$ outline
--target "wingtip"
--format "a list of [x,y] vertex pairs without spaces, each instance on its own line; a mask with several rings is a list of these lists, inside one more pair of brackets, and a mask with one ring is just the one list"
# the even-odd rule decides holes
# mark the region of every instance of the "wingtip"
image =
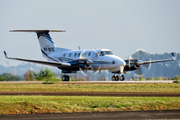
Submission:
[[172,53],[172,59],[175,60],[176,60],[176,58],[173,52]]
[[13,32],[14,30],[13,29],[8,32]]
[[6,58],[8,58],[7,55],[6,51],[4,51],[4,54]]

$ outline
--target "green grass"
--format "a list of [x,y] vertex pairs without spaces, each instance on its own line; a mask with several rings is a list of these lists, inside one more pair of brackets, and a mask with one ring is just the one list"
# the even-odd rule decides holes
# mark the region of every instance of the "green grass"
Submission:
[[60,113],[81,112],[96,112],[115,111],[129,111],[150,110],[165,110],[180,109],[180,97],[102,97],[82,96],[0,96],[0,114],[26,114],[47,113]]
[[100,92],[180,92],[180,84],[170,83],[164,83],[140,84],[63,84],[59,83],[49,84],[12,84],[0,83],[0,91],[77,91],[92,92],[90,91],[97,92],[95,91]]

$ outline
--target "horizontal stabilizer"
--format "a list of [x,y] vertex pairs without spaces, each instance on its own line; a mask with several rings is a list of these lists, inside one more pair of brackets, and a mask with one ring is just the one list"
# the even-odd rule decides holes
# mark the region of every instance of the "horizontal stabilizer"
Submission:
[[40,32],[67,32],[64,30],[10,30],[10,32],[37,32],[35,33]]

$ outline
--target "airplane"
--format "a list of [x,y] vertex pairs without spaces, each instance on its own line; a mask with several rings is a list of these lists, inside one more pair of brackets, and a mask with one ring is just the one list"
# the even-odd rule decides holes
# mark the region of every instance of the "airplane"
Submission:
[[176,59],[174,55],[174,53],[172,53],[172,58],[170,59],[144,61],[137,59],[130,59],[124,60],[121,58],[115,55],[113,55],[112,51],[109,49],[80,49],[80,47],[76,50],[69,49],[56,47],[56,46],[50,36],[49,32],[65,32],[65,30],[10,30],[10,32],[33,32],[37,34],[38,39],[43,57],[44,57],[48,60],[47,61],[35,60],[18,58],[8,57],[6,52],[4,50],[4,54],[7,59],[11,59],[16,60],[28,62],[40,64],[56,67],[62,70],[63,75],[62,78],[63,81],[69,81],[69,76],[65,74],[72,73],[77,73],[77,71],[81,71],[84,75],[84,71],[95,71],[95,73],[99,72],[99,73],[103,70],[107,70],[112,73],[115,73],[112,77],[112,81],[120,81],[118,80],[124,81],[125,79],[124,74],[128,71],[139,69],[141,65],[149,64],[153,63],[171,61]]

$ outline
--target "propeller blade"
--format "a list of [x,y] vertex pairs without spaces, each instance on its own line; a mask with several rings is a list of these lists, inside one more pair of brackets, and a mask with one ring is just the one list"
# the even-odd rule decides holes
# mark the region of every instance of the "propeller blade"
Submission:
[[[150,70],[151,66],[151,62],[150,64],[143,64],[143,65],[146,69]],[[149,61],[151,61],[151,58],[149,58]]]
[[143,56],[144,56],[145,50],[141,49],[136,50],[138,51],[138,59],[141,60],[142,60]]
[[87,75],[81,68],[79,68],[81,72],[84,76],[88,76]]
[[94,75],[95,75],[99,72],[100,66],[98,68],[94,73]]
[[79,59],[81,59],[85,58],[84,55],[85,49],[80,55]]
[[142,72],[142,67],[139,67],[135,72],[134,76],[135,75],[137,77],[143,77],[144,75],[143,70]]
[[130,62],[131,64],[132,57],[130,55],[128,63],[129,67],[130,69],[131,67]]

